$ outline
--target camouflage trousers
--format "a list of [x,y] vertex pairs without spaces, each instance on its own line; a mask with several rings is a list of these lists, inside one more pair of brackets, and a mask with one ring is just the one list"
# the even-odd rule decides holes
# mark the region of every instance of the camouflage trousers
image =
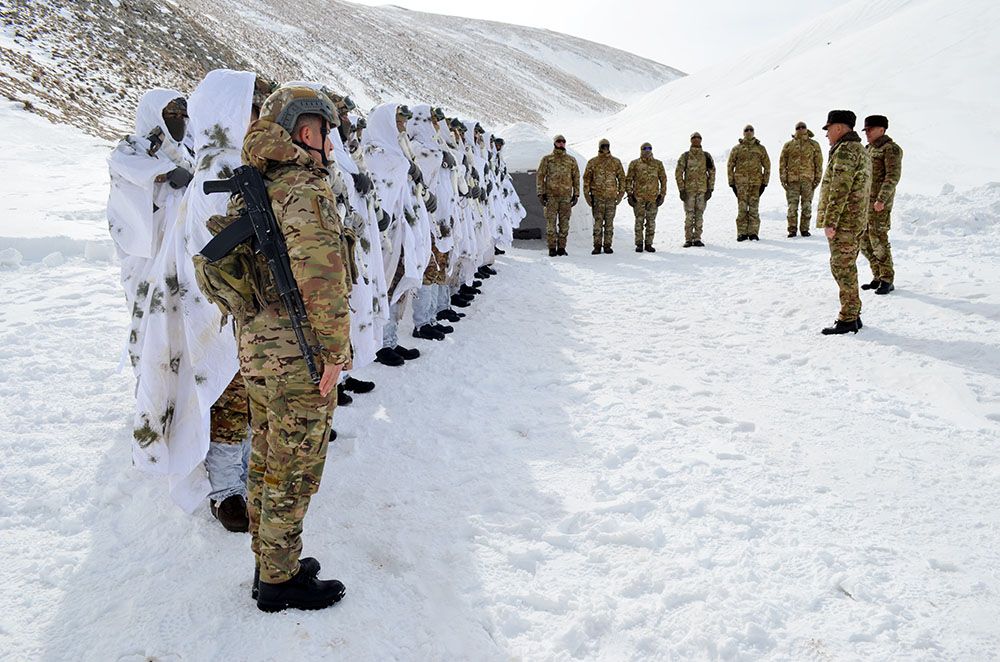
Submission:
[[759,210],[759,202],[760,198],[759,185],[737,185],[737,195],[738,212],[736,223],[738,235],[759,234],[760,223]]
[[854,321],[860,316],[862,303],[860,298],[857,267],[857,259],[861,238],[864,233],[864,228],[858,229],[843,228],[837,230],[833,238],[828,240],[831,254],[830,259],[831,272],[839,288],[840,308],[838,321]]
[[558,249],[565,248],[569,230],[569,224],[572,210],[571,197],[562,198],[549,196],[544,209],[544,216],[546,220],[546,231],[548,248],[554,248]]
[[703,226],[703,217],[706,206],[705,193],[688,193],[687,198],[684,202],[685,220],[685,241],[700,241],[702,236]]
[[423,285],[435,285],[444,284],[446,279],[448,262],[448,255],[439,251],[432,243],[431,253],[431,257],[425,270],[423,281]]
[[593,232],[593,243],[595,247],[611,247],[613,238],[614,228],[614,220],[617,208],[618,200],[613,198],[611,199],[595,198],[592,208],[592,213],[594,221]]
[[210,438],[212,442],[229,445],[241,444],[246,438],[249,425],[249,413],[247,392],[242,375],[237,373],[215,404],[211,407],[210,418]]
[[812,204],[815,187],[813,183],[805,181],[789,182],[785,187],[787,206],[787,227],[789,234],[797,231],[806,232],[810,230],[812,213]]
[[240,362],[249,397],[252,443],[247,483],[251,546],[259,566],[261,580],[270,583],[285,582],[298,572],[298,560],[301,554],[303,523],[311,498],[318,490],[326,459],[331,420],[336,404],[336,390],[325,398],[320,395],[318,386],[312,383],[303,359],[277,359],[259,339],[267,333],[267,327],[253,328],[264,315],[259,315],[246,324],[240,335]]
[[890,209],[879,212],[869,209],[869,223],[867,231],[862,235],[860,243],[860,251],[869,261],[874,279],[891,283],[894,282],[894,268],[888,234],[891,226]]
[[655,200],[647,201],[637,200],[634,207],[635,217],[634,236],[636,245],[652,245],[654,238],[656,226],[656,218],[658,211],[658,207]]

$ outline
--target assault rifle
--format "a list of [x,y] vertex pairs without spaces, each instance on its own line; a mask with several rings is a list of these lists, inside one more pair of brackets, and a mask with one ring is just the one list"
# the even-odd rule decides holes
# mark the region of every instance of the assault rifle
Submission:
[[244,165],[236,169],[232,177],[225,180],[206,181],[203,186],[204,194],[227,193],[241,196],[245,206],[239,218],[225,228],[204,246],[200,253],[210,262],[218,261],[243,242],[249,241],[253,250],[264,257],[275,282],[278,294],[289,316],[302,355],[306,362],[312,382],[318,384],[322,378],[316,363],[315,354],[322,348],[310,346],[306,339],[305,332],[308,320],[303,300],[292,271],[285,241],[274,215],[263,178],[256,168]]

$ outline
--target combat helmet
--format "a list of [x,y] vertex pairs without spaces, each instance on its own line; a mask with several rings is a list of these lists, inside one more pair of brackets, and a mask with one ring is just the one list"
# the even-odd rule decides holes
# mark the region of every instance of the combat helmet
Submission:
[[[304,86],[286,86],[278,89],[265,100],[261,108],[261,119],[268,119],[280,126],[291,136],[297,121],[302,115],[316,115],[322,117],[331,127],[339,127],[340,121],[331,101],[320,91]],[[319,153],[324,167],[330,164],[325,150],[317,149],[293,139],[292,142],[305,150]],[[321,131],[325,144],[327,129],[324,125]]]

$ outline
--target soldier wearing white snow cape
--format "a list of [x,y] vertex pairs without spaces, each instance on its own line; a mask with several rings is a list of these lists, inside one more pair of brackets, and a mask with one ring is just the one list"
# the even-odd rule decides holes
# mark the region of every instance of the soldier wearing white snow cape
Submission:
[[[198,506],[207,494],[207,481],[201,466],[206,450],[197,440],[203,417],[188,415],[196,398],[193,387],[196,378],[184,345],[183,300],[198,289],[180,278],[177,268],[178,246],[182,240],[182,199],[193,169],[192,152],[186,145],[187,106],[180,92],[154,88],[141,98],[136,116],[136,132],[122,140],[109,157],[111,185],[108,207],[109,228],[122,260],[122,279],[132,316],[127,350],[136,378],[136,409],[133,425],[133,463],[143,471],[169,476],[172,499],[189,512]],[[184,411],[178,417],[178,403]]]
[[[500,244],[506,247],[512,246],[513,236],[513,231],[518,228],[527,214],[515,189],[512,177],[509,173],[503,153],[505,143],[504,139],[495,135],[493,141],[495,146],[496,164],[501,194],[505,211],[504,239]],[[505,253],[501,249],[500,254]]]
[[423,275],[431,256],[431,236],[430,223],[419,182],[419,168],[413,163],[412,154],[405,132],[405,123],[410,113],[406,107],[395,104],[382,104],[371,111],[361,140],[365,161],[370,171],[384,211],[391,220],[382,237],[384,274],[389,285],[390,316],[383,330],[383,346],[377,354],[378,361],[397,365],[406,357],[398,352],[397,328],[405,303],[405,297],[423,283]]

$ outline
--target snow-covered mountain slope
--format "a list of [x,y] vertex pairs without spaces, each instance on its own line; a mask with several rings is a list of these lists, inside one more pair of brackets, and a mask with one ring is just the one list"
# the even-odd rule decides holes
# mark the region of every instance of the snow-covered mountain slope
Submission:
[[[854,0],[784,37],[749,52],[729,62],[696,73],[658,89],[615,116],[575,125],[570,141],[585,154],[596,153],[597,138],[608,135],[619,153],[634,159],[643,140],[652,142],[659,157],[672,162],[688,147],[688,135],[697,129],[704,137],[704,146],[722,163],[747,122],[755,125],[757,136],[769,150],[776,169],[779,151],[798,120],[806,120],[826,149],[821,129],[830,108],[854,109],[860,119],[874,113],[890,117],[890,133],[905,149],[901,191],[938,193],[946,183],[964,187],[1000,180],[1000,122],[1000,89],[996,72],[1000,59],[1000,5],[990,0]],[[775,176],[765,196],[783,199]]]
[[[92,249],[102,234],[107,143],[0,105],[0,137],[13,148],[1,150],[0,208],[30,244],[0,246],[0,581],[0,660],[639,660],[986,660],[1000,650],[1000,227],[1000,186],[929,198],[904,193],[896,210],[911,222],[894,227],[898,290],[887,298],[864,293],[864,331],[853,337],[822,338],[816,331],[837,313],[825,239],[774,240],[773,227],[784,229],[784,210],[765,205],[762,242],[733,243],[731,199],[713,199],[706,216],[706,250],[681,249],[682,217],[675,199],[660,209],[656,254],[633,254],[627,206],[620,208],[614,255],[591,256],[586,206],[576,205],[567,258],[550,259],[529,243],[510,250],[447,341],[416,342],[424,356],[402,369],[371,366],[360,374],[378,387],[334,415],[338,436],[305,523],[304,550],[349,587],[344,603],[325,611],[261,615],[249,597],[253,561],[246,535],[226,533],[204,507],[190,517],[171,504],[164,481],[140,473],[129,464],[134,380],[116,368],[129,321],[112,252]],[[11,180],[37,178],[49,183],[26,189]],[[45,234],[69,234],[77,240],[45,240]]]
[[167,86],[189,92],[206,71],[223,66],[255,70],[279,80],[316,80],[349,94],[364,108],[388,99],[409,99],[435,103],[496,125],[522,121],[543,126],[565,116],[611,114],[643,94],[683,75],[677,70],[613,48],[545,30],[408,11],[395,6],[367,7],[337,0],[304,0],[293,4],[279,0],[48,0],[0,5],[0,92],[14,100],[30,102],[36,112],[107,137],[127,131],[138,96],[151,86]]

